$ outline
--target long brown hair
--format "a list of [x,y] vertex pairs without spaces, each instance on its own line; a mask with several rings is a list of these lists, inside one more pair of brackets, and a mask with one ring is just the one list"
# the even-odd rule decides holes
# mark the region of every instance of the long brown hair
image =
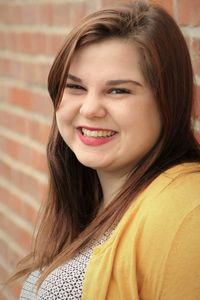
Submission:
[[111,38],[133,41],[140,54],[140,66],[143,74],[154,94],[159,107],[162,123],[162,132],[157,142],[147,154],[137,164],[119,193],[105,209],[99,212],[102,203],[102,189],[96,171],[84,166],[78,161],[73,153],[63,140],[58,130],[54,113],[53,123],[47,151],[50,175],[49,192],[45,205],[42,219],[35,242],[33,250],[30,255],[21,261],[18,272],[14,275],[15,279],[21,276],[26,275],[36,269],[44,269],[39,284],[54,269],[70,258],[93,238],[97,238],[115,223],[120,220],[138,194],[143,190],[164,170],[179,163],[195,161],[200,161],[200,154],[199,147],[194,138],[191,126],[191,114],[193,95],[193,74],[189,52],[183,36],[179,28],[171,16],[158,6],[138,1],[131,4],[113,8],[100,10],[84,18],[69,34],[64,45],[56,57],[49,74],[48,89],[56,112],[62,97],[71,60],[75,51],[91,43],[96,43]]

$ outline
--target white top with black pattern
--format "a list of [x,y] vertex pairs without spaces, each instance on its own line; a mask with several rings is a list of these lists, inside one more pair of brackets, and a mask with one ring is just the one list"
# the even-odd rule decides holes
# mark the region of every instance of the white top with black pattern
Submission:
[[92,241],[88,246],[83,249],[73,258],[66,263],[52,271],[45,279],[37,292],[36,287],[36,282],[40,276],[40,272],[36,270],[30,274],[24,283],[21,292],[20,296],[20,300],[66,300],[82,299],[82,292],[84,279],[87,265],[89,261],[93,251],[95,247],[104,243],[110,236],[113,230],[108,230],[102,237],[102,238],[96,241]]

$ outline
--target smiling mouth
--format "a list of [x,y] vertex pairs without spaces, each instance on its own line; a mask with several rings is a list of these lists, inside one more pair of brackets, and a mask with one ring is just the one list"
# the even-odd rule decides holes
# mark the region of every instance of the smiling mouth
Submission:
[[81,129],[80,127],[80,130],[83,136],[94,138],[107,138],[112,136],[116,134],[116,132],[111,130],[90,130],[82,127]]

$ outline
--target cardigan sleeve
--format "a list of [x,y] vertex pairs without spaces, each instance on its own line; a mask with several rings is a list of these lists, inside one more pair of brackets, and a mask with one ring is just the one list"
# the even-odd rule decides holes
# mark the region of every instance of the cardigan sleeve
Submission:
[[195,300],[200,299],[200,207],[196,207],[185,217],[174,238],[168,257],[163,276],[163,281],[159,299],[164,300],[180,300],[184,299],[191,300]]

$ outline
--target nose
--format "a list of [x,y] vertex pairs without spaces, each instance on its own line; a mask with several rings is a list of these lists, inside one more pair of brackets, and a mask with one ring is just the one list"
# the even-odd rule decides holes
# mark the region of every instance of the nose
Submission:
[[81,105],[80,110],[80,114],[85,117],[88,118],[94,118],[96,117],[101,118],[105,116],[106,114],[106,110],[102,102],[102,98],[94,93],[88,93],[84,98]]

